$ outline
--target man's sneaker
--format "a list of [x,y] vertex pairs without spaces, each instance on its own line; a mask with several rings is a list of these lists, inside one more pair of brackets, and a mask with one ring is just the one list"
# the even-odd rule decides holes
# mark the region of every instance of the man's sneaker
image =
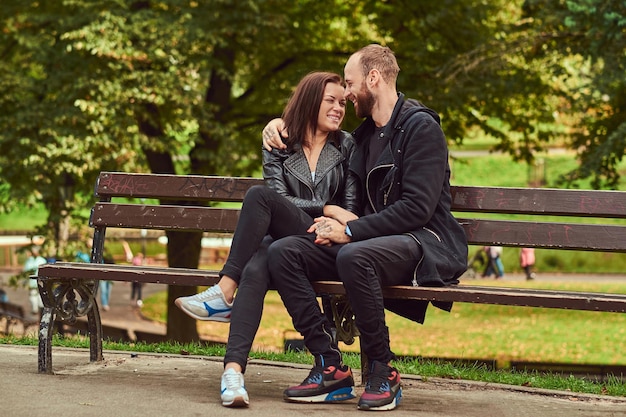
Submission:
[[175,304],[183,311],[190,316],[198,320],[208,320],[224,322],[229,322],[232,309],[232,303],[227,303],[223,293],[219,285],[214,285],[206,290],[193,296],[184,297],[180,297],[175,300]]
[[245,407],[249,405],[249,397],[244,384],[244,378],[242,373],[238,372],[231,368],[227,368],[223,374],[221,380],[221,395],[222,405],[226,407]]
[[346,364],[338,367],[334,366],[322,367],[316,359],[316,364],[310,372],[308,376],[300,385],[291,387],[284,391],[284,400],[292,402],[307,402],[314,403],[344,401],[355,398],[354,387],[354,381],[351,369]]
[[378,361],[374,361],[370,370],[364,392],[361,396],[358,405],[358,409],[371,411],[390,410],[394,409],[400,404],[402,393],[400,375],[396,369]]

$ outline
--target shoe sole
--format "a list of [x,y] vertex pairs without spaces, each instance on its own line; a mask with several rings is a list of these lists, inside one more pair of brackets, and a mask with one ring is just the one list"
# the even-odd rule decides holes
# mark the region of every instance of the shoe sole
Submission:
[[239,397],[235,397],[232,401],[222,401],[222,405],[226,407],[233,408],[248,407],[249,403],[249,400],[241,396],[237,396]]
[[329,393],[326,393],[313,396],[284,396],[284,400],[288,402],[307,403],[324,403],[345,401],[351,399],[356,398],[354,387],[345,387],[333,391]]
[[177,300],[179,299],[175,300],[175,305],[182,311],[189,316],[197,320],[204,321],[230,322],[230,317],[227,318],[225,317],[208,316],[210,317],[203,316],[200,316],[186,309],[182,303]]
[[396,394],[391,402],[387,404],[376,406],[372,406],[366,403],[364,404],[358,404],[357,408],[360,410],[369,411],[385,411],[392,410],[399,406],[401,402],[402,396],[402,388]]

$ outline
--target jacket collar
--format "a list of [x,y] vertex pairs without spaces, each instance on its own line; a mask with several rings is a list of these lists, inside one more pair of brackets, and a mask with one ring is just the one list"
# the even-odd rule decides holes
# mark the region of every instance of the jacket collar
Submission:
[[[351,169],[363,179],[366,175],[365,168],[365,164],[368,146],[368,138],[372,135],[375,128],[375,123],[370,115],[363,122],[353,133],[354,138],[357,143],[357,148],[351,163]],[[393,110],[391,118],[383,130],[383,135],[392,138],[400,118],[402,109],[404,106],[405,101],[403,93],[398,93],[398,99]],[[392,155],[385,151],[379,160],[379,164],[389,161],[393,161]]]
[[302,148],[299,149],[287,158],[284,163],[285,167],[300,181],[304,183],[316,186],[322,181],[325,175],[344,159],[343,155],[330,140],[325,143],[320,154],[317,165],[315,175],[315,181],[313,181],[307,159]]

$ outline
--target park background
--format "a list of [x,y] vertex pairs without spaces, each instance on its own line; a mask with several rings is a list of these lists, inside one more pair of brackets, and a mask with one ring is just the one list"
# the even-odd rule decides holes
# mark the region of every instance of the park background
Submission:
[[[44,4],[7,0],[0,13],[4,30],[0,34],[2,95],[0,105],[0,227],[3,231],[19,226],[29,234],[46,236],[46,255],[71,260],[76,251],[85,248],[91,232],[86,226],[95,178],[101,170],[219,175],[258,175],[260,164],[260,131],[266,122],[279,114],[295,83],[310,70],[331,70],[340,73],[349,54],[372,41],[392,47],[401,67],[398,89],[438,111],[452,151],[453,184],[618,189],[624,190],[625,109],[626,5],[619,1],[550,1],[546,0],[410,2],[350,1],[134,1],[123,3],[80,1],[58,1]],[[596,255],[537,251],[539,272],[624,273],[624,256],[616,254]],[[202,234],[172,233],[166,248],[147,240],[145,251],[176,267],[198,267],[200,260]],[[198,340],[203,330],[173,306],[173,299],[190,291],[188,287],[169,287],[161,303],[168,336],[180,341]],[[583,323],[566,316],[556,328],[588,329],[620,317],[591,315]],[[430,351],[444,339],[452,346],[471,346],[469,342],[452,340],[461,331],[448,329],[423,348]],[[602,335],[623,336],[623,322],[599,336],[580,332],[582,339],[615,346]],[[517,251],[505,249],[505,264],[512,273],[517,266]],[[578,351],[574,341],[553,353],[556,358]],[[348,131],[359,124],[349,109],[344,125]],[[129,237],[136,251],[143,249],[142,237]],[[602,361],[625,363],[610,351]],[[464,314],[455,308],[454,321]],[[461,152],[479,152],[470,158]],[[474,355],[465,347],[463,356]],[[498,310],[492,317],[507,315]]]

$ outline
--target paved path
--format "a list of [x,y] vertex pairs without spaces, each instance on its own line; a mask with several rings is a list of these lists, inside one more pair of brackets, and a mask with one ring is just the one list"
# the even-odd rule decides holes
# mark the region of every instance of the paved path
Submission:
[[[89,363],[87,350],[55,348],[53,352],[55,375],[37,374],[37,351],[36,347],[0,345],[0,410],[3,415],[14,417],[30,417],[34,415],[58,415],[106,417],[116,416],[230,416],[247,414],[265,417],[287,416],[327,417],[332,414],[344,417],[363,415],[356,407],[356,399],[339,404],[295,404],[282,401],[282,391],[288,386],[303,380],[308,373],[308,366],[252,360],[246,374],[246,384],[251,400],[251,406],[246,410],[224,408],[219,401],[219,387],[222,368],[222,358],[150,354],[106,351],[104,363]],[[602,417],[626,415],[626,398],[574,394],[567,392],[539,390],[512,386],[430,378],[426,381],[414,376],[403,375],[404,397],[400,407],[389,415],[395,416],[532,417],[539,416],[562,417]],[[357,387],[357,395],[363,388]]]

